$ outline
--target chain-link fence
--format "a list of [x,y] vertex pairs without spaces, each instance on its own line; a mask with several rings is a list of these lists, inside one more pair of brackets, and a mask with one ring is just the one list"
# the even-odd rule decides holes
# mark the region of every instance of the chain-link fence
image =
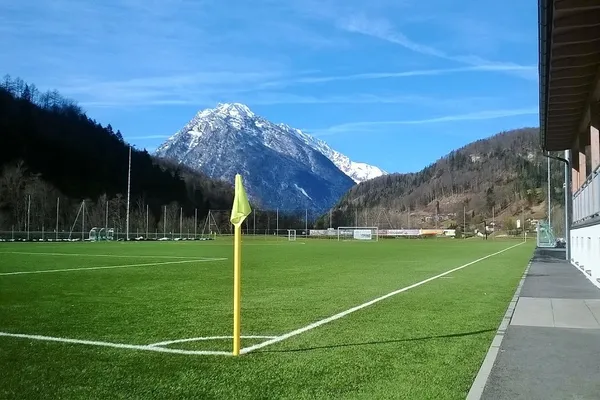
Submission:
[[[211,210],[185,209],[176,203],[158,206],[146,204],[140,199],[131,202],[128,209],[126,200],[120,196],[110,199],[103,197],[94,202],[90,201],[74,202],[61,198],[49,199],[39,195],[27,195],[8,212],[0,213],[0,240],[61,241],[91,240],[98,237],[113,240],[185,240],[214,238],[219,235],[233,235],[233,227],[230,221],[230,210]],[[535,231],[537,220],[525,217],[524,210],[512,205],[501,208],[492,207],[488,212],[481,212],[480,205],[464,202],[457,204],[436,204],[430,208],[418,211],[398,210],[383,208],[355,208],[337,209],[324,213],[306,209],[280,209],[270,210],[254,209],[242,226],[244,234],[265,237],[287,238],[291,231],[298,237],[336,237],[335,231],[339,227],[376,227],[383,232],[394,231],[418,232],[424,230],[460,237],[493,235],[503,231],[504,235],[515,236],[522,235],[523,229]],[[552,222],[557,236],[564,230],[560,210],[556,208]],[[477,206],[480,212],[474,212]]]

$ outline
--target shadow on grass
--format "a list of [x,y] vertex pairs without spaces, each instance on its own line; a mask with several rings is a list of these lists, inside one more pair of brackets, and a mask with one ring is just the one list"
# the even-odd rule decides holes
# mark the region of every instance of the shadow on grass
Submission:
[[277,350],[264,350],[256,351],[256,353],[277,353],[300,352],[319,350],[333,349],[349,347],[367,346],[374,345],[398,343],[418,341],[421,341],[450,338],[456,338],[477,335],[492,332],[496,332],[496,328],[492,329],[488,329],[469,332],[447,334],[443,335],[419,337],[415,338],[393,339],[388,340],[352,343],[347,343],[317,346],[293,349]]

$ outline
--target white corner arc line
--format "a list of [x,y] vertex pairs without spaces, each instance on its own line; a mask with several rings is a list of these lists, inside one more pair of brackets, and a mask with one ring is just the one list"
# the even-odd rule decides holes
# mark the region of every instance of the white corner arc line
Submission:
[[341,318],[355,312],[374,304],[403,292],[407,291],[444,276],[462,269],[474,264],[512,249],[525,243],[520,241],[520,243],[478,259],[429,278],[406,287],[394,291],[354,307],[308,325],[275,338],[240,350],[240,354],[246,354],[264,347],[280,342]]
[[[181,339],[169,341],[165,341],[147,345],[150,347],[155,347],[166,346],[174,344],[184,343],[198,341],[228,340],[233,338],[233,336],[212,336],[208,337],[197,337],[193,338]],[[250,335],[242,335],[240,339],[273,339],[277,337],[277,336]]]
[[58,269],[46,270],[24,271],[6,272],[0,273],[0,276],[17,275],[31,274],[52,273],[61,272],[78,271],[95,270],[108,269],[125,268],[134,267],[153,266],[157,266],[175,264],[191,263],[196,262],[202,262],[223,261],[228,259],[226,258],[216,258],[212,259],[208,259],[186,260],[152,263],[132,264],[105,266],[90,267],[72,268]]
[[0,252],[0,254],[34,255],[59,256],[66,256],[89,257],[99,257],[122,258],[144,258],[167,259],[189,259],[212,258],[210,257],[177,256],[155,255],[123,255],[101,254],[70,253],[41,252],[33,252],[11,251],[7,251],[3,252]]
[[74,339],[36,335],[10,333],[0,332],[0,336],[44,341],[63,342],[61,343],[80,344],[125,349],[139,350],[187,355],[208,355],[229,356],[233,353],[222,351],[207,351],[185,350],[149,346],[147,345],[137,345],[97,341]]

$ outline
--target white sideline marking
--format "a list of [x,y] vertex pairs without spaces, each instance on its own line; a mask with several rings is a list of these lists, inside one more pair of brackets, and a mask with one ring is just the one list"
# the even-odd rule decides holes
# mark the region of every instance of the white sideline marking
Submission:
[[129,349],[149,351],[178,354],[191,355],[212,355],[229,356],[233,353],[222,351],[200,351],[175,349],[143,345],[137,345],[96,341],[73,339],[57,337],[53,337],[37,335],[19,334],[0,332],[0,336],[46,341],[60,342],[65,343],[90,345],[125,349]]
[[[210,337],[198,337],[194,338],[182,339],[161,342],[147,345],[151,347],[166,346],[174,344],[198,341],[224,340],[233,339],[233,336],[212,336]],[[240,339],[273,339],[277,337],[275,336],[250,335],[242,335]]]
[[64,256],[92,257],[100,257],[123,258],[150,258],[173,259],[197,259],[203,257],[181,256],[171,256],[161,255],[157,256],[151,255],[123,255],[101,254],[93,254],[71,253],[61,253],[39,252],[24,252],[12,251],[10,252],[0,252],[0,254],[9,254],[32,255]]
[[203,259],[174,261],[155,263],[131,264],[122,265],[106,266],[88,267],[74,268],[58,269],[46,270],[24,271],[8,272],[0,273],[0,276],[12,275],[33,274],[48,273],[61,272],[76,271],[93,270],[106,269],[127,268],[131,267],[154,266],[199,262],[203,262],[222,261],[227,260],[227,258],[217,258],[209,259],[205,258]]
[[512,249],[525,243],[525,241],[505,249],[460,266],[406,287],[394,291],[382,296],[344,311],[334,315],[272,339],[240,350],[240,354],[246,354],[264,347],[280,342],[328,323],[336,320],[374,304],[383,300],[427,283],[444,276],[462,269],[479,262]]

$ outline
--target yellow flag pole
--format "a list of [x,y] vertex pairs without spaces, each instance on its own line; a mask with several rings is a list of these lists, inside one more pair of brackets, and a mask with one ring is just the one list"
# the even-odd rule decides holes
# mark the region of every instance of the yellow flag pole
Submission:
[[237,357],[240,353],[241,341],[241,269],[241,224],[235,224],[234,249],[234,321],[233,344],[233,355]]
[[231,221],[235,228],[234,243],[234,314],[233,351],[233,355],[237,357],[240,353],[241,343],[241,250],[242,231],[241,227],[244,220],[251,212],[251,208],[244,188],[242,182],[242,176],[236,173],[235,182],[235,194],[232,208]]

